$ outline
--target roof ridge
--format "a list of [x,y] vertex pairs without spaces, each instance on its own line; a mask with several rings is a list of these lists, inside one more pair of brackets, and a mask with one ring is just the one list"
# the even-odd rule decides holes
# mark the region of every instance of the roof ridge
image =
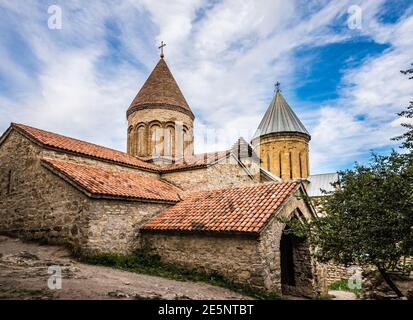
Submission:
[[144,224],[141,230],[173,231],[198,232],[218,232],[252,234],[258,235],[267,226],[269,222],[284,206],[285,201],[291,197],[295,196],[295,192],[302,186],[298,181],[286,181],[279,183],[271,183],[250,185],[249,188],[260,186],[261,188],[249,192],[245,192],[239,188],[213,189],[190,193],[185,194],[183,200],[165,211],[159,215],[152,218]]
[[214,161],[217,160],[217,161],[229,156],[230,150],[220,151],[203,153],[189,156],[185,156],[178,160],[174,163],[164,167],[160,167],[160,173],[167,173],[175,171],[186,170],[206,167],[215,163]]
[[[64,135],[22,124],[14,123],[12,122],[10,127],[15,129],[24,135],[34,140],[42,145],[90,157],[108,161],[123,165],[135,167],[154,172],[159,172],[159,167],[155,165],[147,163],[137,157],[121,151],[96,144],[75,138],[69,137]],[[80,149],[83,147],[91,147],[95,149],[89,152]],[[98,151],[112,153],[111,157],[108,153],[107,155],[94,153],[93,151]],[[37,134],[49,135],[49,137],[39,137]],[[63,140],[59,142],[54,141],[51,137]],[[76,147],[72,145],[73,142],[81,144]],[[48,139],[50,141],[44,141]],[[65,145],[65,143],[70,145]]]
[[224,187],[218,187],[210,189],[205,190],[193,191],[186,191],[185,193],[186,195],[194,193],[200,193],[216,191],[234,190],[245,189],[250,189],[264,186],[272,184],[272,185],[291,184],[296,184],[298,185],[302,182],[298,179],[294,179],[296,180],[290,180],[272,181],[262,182],[249,185],[230,186]]
[[[90,142],[76,138],[71,137],[61,134],[46,130],[37,128],[35,127],[19,123],[16,123],[12,122],[11,125],[21,129],[20,126],[22,126],[37,130],[65,138],[73,140],[95,146],[99,148],[102,148],[121,153],[130,156],[135,157],[122,151],[104,146],[96,144],[97,143]],[[31,135],[34,139],[39,140],[33,135],[29,132],[25,131],[27,134]]]

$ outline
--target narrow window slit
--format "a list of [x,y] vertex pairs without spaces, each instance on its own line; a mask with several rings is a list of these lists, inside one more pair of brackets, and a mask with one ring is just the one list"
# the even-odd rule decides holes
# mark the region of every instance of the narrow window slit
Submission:
[[8,175],[7,191],[8,194],[10,194],[12,190],[12,170],[9,170]]

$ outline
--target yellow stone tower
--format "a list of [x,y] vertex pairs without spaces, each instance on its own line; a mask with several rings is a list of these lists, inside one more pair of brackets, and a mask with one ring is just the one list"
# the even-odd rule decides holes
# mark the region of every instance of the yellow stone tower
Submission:
[[306,179],[310,176],[309,163],[309,143],[311,136],[297,116],[286,101],[278,88],[275,95],[258,128],[252,139],[252,145],[261,159],[263,168],[284,180],[295,179]]

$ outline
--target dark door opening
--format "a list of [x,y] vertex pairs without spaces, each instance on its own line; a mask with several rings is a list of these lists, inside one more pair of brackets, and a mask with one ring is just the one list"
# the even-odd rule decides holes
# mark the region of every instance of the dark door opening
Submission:
[[281,238],[280,245],[280,249],[281,271],[281,283],[285,285],[295,286],[296,282],[295,283],[294,260],[294,250],[293,235],[283,233]]

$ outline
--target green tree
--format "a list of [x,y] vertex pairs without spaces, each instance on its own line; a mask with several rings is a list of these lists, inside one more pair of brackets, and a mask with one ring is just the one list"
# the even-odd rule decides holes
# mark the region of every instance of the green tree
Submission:
[[[402,111],[402,112],[398,113],[399,116],[404,117],[411,120],[411,122],[409,123],[403,123],[402,126],[408,129],[407,130],[403,135],[397,137],[393,139],[397,141],[402,141],[402,147],[407,149],[411,152],[413,152],[413,101],[410,101],[410,105],[406,108],[408,109]],[[410,75],[413,74],[413,68],[402,71],[400,72],[406,75]],[[409,79],[413,79],[412,75]]]
[[[388,284],[398,296],[404,296],[389,276],[387,271],[400,268],[401,258],[405,256],[413,255],[413,163],[412,159],[413,141],[413,126],[405,124],[404,127],[408,128],[408,132],[396,139],[403,140],[402,147],[407,148],[407,153],[401,154],[394,151],[388,156],[373,155],[372,161],[367,165],[356,164],[353,169],[339,172],[340,187],[337,191],[323,199],[321,204],[324,212],[323,216],[307,223],[303,223],[296,220],[289,222],[292,232],[299,236],[305,236],[310,243],[316,249],[316,256],[321,262],[333,261],[347,265],[356,264],[363,266],[375,266]],[[399,114],[408,118],[413,118],[413,107],[411,103],[407,110]],[[413,74],[413,69],[405,72]]]

